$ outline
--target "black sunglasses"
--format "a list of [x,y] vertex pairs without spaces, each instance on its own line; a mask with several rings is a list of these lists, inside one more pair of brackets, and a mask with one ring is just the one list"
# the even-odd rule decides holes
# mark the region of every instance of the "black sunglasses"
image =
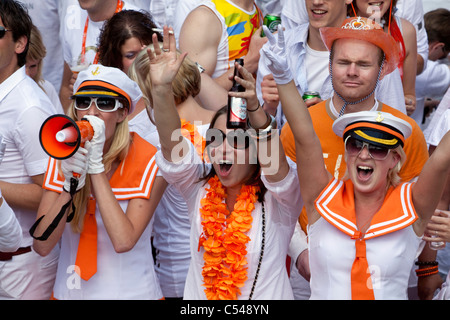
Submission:
[[219,129],[213,128],[209,128],[206,133],[206,147],[216,148],[220,146],[226,138],[229,145],[235,149],[246,149],[249,147],[251,138],[249,134],[245,131],[241,129],[238,129],[231,131],[227,134]]
[[11,30],[4,28],[6,27],[0,26],[0,39],[2,39],[5,35],[7,31],[11,31]]

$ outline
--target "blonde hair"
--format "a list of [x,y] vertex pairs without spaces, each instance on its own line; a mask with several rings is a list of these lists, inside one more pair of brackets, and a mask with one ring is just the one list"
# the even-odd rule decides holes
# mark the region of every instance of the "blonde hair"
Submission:
[[[172,89],[176,105],[180,104],[186,100],[189,96],[196,97],[200,91],[201,81],[201,76],[197,66],[193,61],[186,57],[172,83]],[[128,76],[138,84],[142,92],[149,107],[151,107],[153,103],[151,91],[152,86],[150,76],[149,78],[150,66],[150,61],[147,52],[147,48],[151,48],[153,51],[153,43],[144,49],[141,50],[128,70]],[[150,120],[154,123],[154,120],[150,116]],[[180,55],[179,50],[176,54]]]
[[41,89],[45,91],[41,83],[43,81],[42,76],[43,60],[46,55],[46,48],[43,42],[41,34],[37,27],[33,24],[31,31],[29,45],[27,54],[26,58],[38,61],[37,66],[37,73],[32,79],[37,83]]
[[[113,141],[109,150],[103,157],[103,163],[105,168],[105,172],[110,172],[113,162],[117,160],[122,161],[127,155],[131,142],[131,137],[129,133],[128,121],[126,117],[122,122],[118,123],[114,131]],[[91,193],[91,189],[89,175],[87,174],[84,187],[80,191],[75,194],[73,201],[76,209],[73,220],[71,222],[71,227],[73,232],[81,232],[83,228],[84,218],[89,197]],[[77,122],[78,120],[73,102],[68,111],[68,116]],[[124,112],[123,109],[119,109],[118,112]]]

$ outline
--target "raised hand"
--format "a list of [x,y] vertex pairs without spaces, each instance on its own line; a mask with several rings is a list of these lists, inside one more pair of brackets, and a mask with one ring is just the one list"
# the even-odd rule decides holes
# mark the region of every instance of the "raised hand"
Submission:
[[252,110],[256,110],[259,104],[256,93],[256,87],[255,80],[253,76],[246,68],[242,66],[235,62],[235,68],[238,68],[239,73],[242,77],[235,77],[235,80],[240,84],[246,89],[244,92],[229,92],[230,96],[245,98],[247,102],[248,109]]
[[278,84],[285,84],[291,81],[293,77],[289,67],[288,62],[287,56],[285,48],[284,31],[282,27],[278,28],[278,40],[276,40],[274,35],[270,32],[266,26],[263,26],[265,33],[268,39],[268,45],[266,44],[261,50],[261,54],[266,56],[269,62],[268,66],[267,66],[272,73],[275,80]]
[[153,50],[149,47],[147,51],[150,61],[150,74],[149,74],[153,88],[162,85],[171,85],[183,61],[187,54],[178,54],[176,47],[176,41],[172,29],[164,25],[163,34],[163,42],[162,49],[155,33],[152,38],[153,46]]

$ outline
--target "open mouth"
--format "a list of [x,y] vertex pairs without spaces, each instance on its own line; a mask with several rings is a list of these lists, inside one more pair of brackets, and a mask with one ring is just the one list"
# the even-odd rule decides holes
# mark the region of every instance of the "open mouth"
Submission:
[[313,9],[311,10],[314,15],[323,15],[327,13],[327,11],[319,9]]
[[360,179],[365,181],[369,179],[371,176],[373,172],[373,168],[368,166],[364,166],[360,165],[361,166],[357,166],[357,170],[358,176]]
[[376,6],[381,7],[383,3],[384,2],[369,2],[369,5],[372,6]]
[[231,171],[233,164],[231,161],[227,160],[220,160],[219,163],[219,174],[222,176],[228,176]]

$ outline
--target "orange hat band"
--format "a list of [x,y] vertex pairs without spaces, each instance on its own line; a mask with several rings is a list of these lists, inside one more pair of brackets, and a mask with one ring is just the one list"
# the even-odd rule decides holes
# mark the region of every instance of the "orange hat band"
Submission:
[[117,93],[127,99],[130,107],[132,103],[130,96],[126,93],[126,92],[119,88],[115,86],[103,81],[93,80],[87,80],[89,81],[84,81],[79,87],[77,91],[77,94],[83,88],[89,86],[93,86],[102,87],[106,89],[108,89],[116,93]]

